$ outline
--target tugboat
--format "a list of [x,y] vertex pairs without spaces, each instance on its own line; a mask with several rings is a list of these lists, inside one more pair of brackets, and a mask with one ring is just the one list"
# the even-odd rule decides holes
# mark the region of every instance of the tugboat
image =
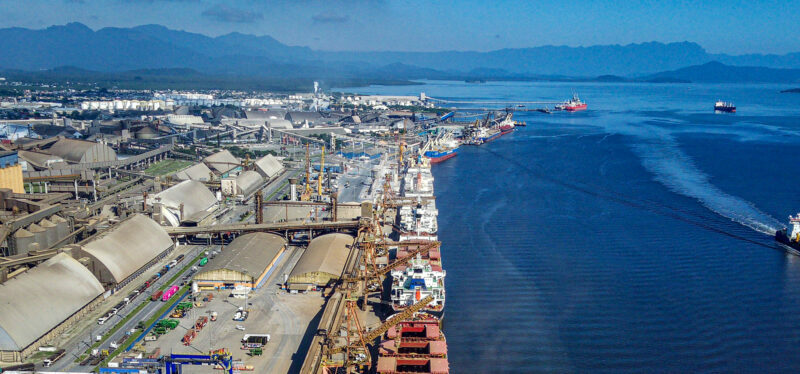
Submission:
[[800,214],[794,216],[789,216],[789,220],[792,227],[791,235],[787,233],[787,228],[783,228],[775,232],[775,240],[790,252],[797,255],[800,255]]
[[562,110],[571,112],[587,110],[588,105],[580,100],[577,94],[573,94],[573,98],[561,104],[560,104],[555,107],[556,110]]
[[736,107],[733,103],[729,102],[717,101],[714,106],[715,113],[716,112],[735,113],[736,111]]

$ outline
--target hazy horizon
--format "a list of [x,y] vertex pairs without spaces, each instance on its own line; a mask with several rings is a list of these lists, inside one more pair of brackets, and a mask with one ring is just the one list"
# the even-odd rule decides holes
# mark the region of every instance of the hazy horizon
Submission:
[[473,0],[457,2],[335,0],[322,3],[306,0],[290,2],[260,3],[244,0],[225,1],[213,0],[103,0],[95,1],[73,0],[31,0],[23,3],[0,1],[0,28],[15,27],[38,29],[77,21],[95,30],[107,27],[130,27],[153,24],[214,37],[233,32],[255,35],[268,35],[285,44],[327,51],[392,51],[415,52],[460,51],[488,51],[509,48],[531,48],[545,46],[587,47],[598,45],[625,45],[651,42],[670,43],[686,41],[696,43],[710,53],[741,54],[785,54],[800,50],[800,31],[793,27],[794,15],[800,13],[800,3],[774,3],[766,1],[711,1],[676,4],[655,4],[647,2],[631,2],[620,8],[614,1],[531,2],[499,1],[488,3]]

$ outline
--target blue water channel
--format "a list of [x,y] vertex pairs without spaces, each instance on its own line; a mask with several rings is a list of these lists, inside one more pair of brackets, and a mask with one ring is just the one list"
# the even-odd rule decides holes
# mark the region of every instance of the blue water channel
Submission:
[[[462,147],[458,156],[433,167],[447,291],[445,330],[453,373],[581,372],[601,373],[766,372],[800,372],[800,258],[776,249],[769,234],[800,210],[800,95],[778,93],[785,86],[769,85],[637,84],[491,82],[480,85],[455,82],[429,82],[425,85],[342,89],[347,92],[418,95],[455,99],[544,101],[569,98],[576,91],[591,109],[581,113],[517,113],[529,125],[482,147]],[[737,114],[713,114],[713,103],[719,99],[737,103]]]

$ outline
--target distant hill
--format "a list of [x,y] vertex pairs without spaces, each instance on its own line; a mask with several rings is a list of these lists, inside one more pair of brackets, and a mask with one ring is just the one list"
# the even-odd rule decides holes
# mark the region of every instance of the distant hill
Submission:
[[717,61],[659,73],[646,76],[640,79],[647,81],[670,80],[692,82],[719,83],[748,83],[752,82],[769,83],[785,83],[800,82],[800,69],[782,69],[762,67],[744,66],[732,66],[723,64]]
[[650,42],[637,44],[578,47],[556,46],[504,49],[486,52],[462,51],[422,52],[348,52],[314,50],[304,47],[285,45],[272,37],[232,33],[216,37],[171,29],[158,25],[146,25],[128,28],[103,28],[95,31],[78,22],[36,30],[21,28],[0,28],[0,69],[11,69],[36,71],[68,66],[95,71],[118,72],[142,69],[191,69],[204,74],[241,76],[245,75],[278,79],[423,79],[566,79],[616,81],[651,75],[658,81],[674,79],[655,75],[718,60],[728,65],[760,65],[776,68],[800,68],[800,53],[781,55],[750,55],[734,56],[709,54],[698,44],[689,42],[669,43]]

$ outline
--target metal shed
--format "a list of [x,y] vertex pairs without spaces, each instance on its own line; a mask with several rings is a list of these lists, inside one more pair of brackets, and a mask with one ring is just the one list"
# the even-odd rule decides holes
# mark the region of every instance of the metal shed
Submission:
[[340,233],[334,233],[320,236],[312,240],[292,271],[287,282],[290,289],[308,289],[318,286],[325,286],[333,279],[338,279],[343,271],[352,245],[354,241],[354,236]]
[[91,260],[90,270],[102,283],[107,284],[123,285],[140,274],[165,255],[173,248],[173,242],[164,229],[157,223],[144,215],[136,214],[123,221],[92,239],[87,243],[81,246],[78,251],[81,257],[88,256]]
[[194,280],[201,289],[234,288],[238,286],[243,286],[252,289],[258,288],[286,249],[286,241],[281,237],[274,234],[257,232],[244,235],[237,238],[227,246],[198,273],[194,276]]
[[26,272],[19,275],[0,285],[0,361],[13,362],[28,356],[40,346],[56,337],[66,328],[85,315],[99,300],[104,291],[102,285],[87,268],[67,254],[61,253]]

